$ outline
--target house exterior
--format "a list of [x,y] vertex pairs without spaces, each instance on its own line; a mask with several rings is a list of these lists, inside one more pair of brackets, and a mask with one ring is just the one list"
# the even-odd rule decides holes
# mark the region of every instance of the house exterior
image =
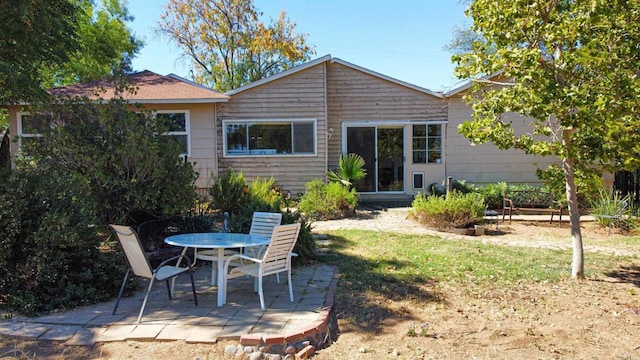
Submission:
[[[441,183],[447,176],[477,184],[500,181],[535,183],[540,182],[535,175],[536,164],[543,167],[553,160],[533,157],[517,151],[500,151],[491,145],[473,146],[457,132],[457,125],[471,118],[471,109],[461,98],[470,87],[464,86],[446,94],[431,91],[375,72],[327,55],[272,76],[222,94],[173,75],[163,76],[146,71],[130,75],[139,90],[128,99],[163,116],[177,117],[181,126],[170,134],[183,138],[186,159],[193,162],[200,175],[196,185],[201,188],[208,188],[213,178],[230,168],[242,172],[247,179],[274,178],[278,186],[294,196],[304,192],[306,183],[315,179],[326,179],[326,172],[337,167],[340,155],[344,153],[358,153],[366,160],[367,177],[356,186],[362,198],[410,198],[433,183]],[[26,138],[38,135],[29,127],[26,106],[10,106],[10,132]],[[50,90],[55,95],[92,94],[98,86],[108,90],[102,93],[102,99],[115,95],[108,84],[91,83]],[[20,142],[10,145],[13,156],[18,152]],[[521,119],[523,130],[527,119]]]

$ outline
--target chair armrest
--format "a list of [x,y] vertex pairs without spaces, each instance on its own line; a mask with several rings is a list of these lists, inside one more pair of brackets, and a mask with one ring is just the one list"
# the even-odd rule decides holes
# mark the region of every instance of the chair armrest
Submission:
[[503,201],[503,208],[508,208],[512,209],[514,208],[512,199],[504,198]]
[[262,259],[255,258],[244,254],[237,254],[235,255],[229,256],[225,261],[225,269],[227,268],[228,264],[232,261],[236,259],[242,259],[250,261],[257,263],[262,263]]
[[184,255],[178,255],[167,259],[162,262],[158,265],[156,269],[157,269],[168,264],[173,261],[176,260],[176,265],[177,267],[179,263],[184,257],[187,261],[188,268],[190,269],[192,268],[192,264],[190,259],[186,254]]

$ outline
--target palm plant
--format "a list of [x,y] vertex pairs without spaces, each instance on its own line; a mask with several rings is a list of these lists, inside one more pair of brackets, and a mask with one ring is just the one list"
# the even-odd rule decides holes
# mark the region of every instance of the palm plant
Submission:
[[326,172],[329,180],[339,182],[348,187],[352,187],[354,183],[366,176],[366,170],[364,169],[365,161],[360,155],[352,153],[344,154],[340,156],[338,169]]

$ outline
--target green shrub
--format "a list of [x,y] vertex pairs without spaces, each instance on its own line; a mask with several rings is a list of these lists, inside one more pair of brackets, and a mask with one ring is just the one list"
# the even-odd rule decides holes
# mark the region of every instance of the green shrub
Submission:
[[213,177],[213,183],[208,192],[211,198],[210,202],[213,209],[219,209],[233,214],[239,212],[241,209],[246,197],[247,188],[247,184],[242,172],[236,173],[229,167],[224,174],[218,177]]
[[605,215],[604,217],[600,216],[596,216],[596,220],[598,224],[604,227],[615,227],[621,230],[628,230],[635,227],[635,219],[632,208],[630,206],[631,199],[629,195],[621,196],[612,189],[606,189],[602,188],[599,192],[599,196],[591,202],[591,213],[594,215]]
[[88,198],[86,185],[72,178],[53,177],[48,174],[15,173],[0,188],[4,195],[0,200],[0,228],[4,230],[0,240],[0,307],[28,315],[34,315],[55,309],[66,308],[108,300],[117,294],[124,268],[123,258],[119,254],[101,250],[102,239],[98,235],[97,221]]
[[[600,197],[599,191],[603,187],[602,176],[600,172],[593,168],[576,169],[575,174],[575,180],[579,206],[585,209],[589,204]],[[561,167],[557,165],[550,165],[547,169],[541,170],[536,170],[537,175],[554,195],[555,199],[562,202],[566,206],[566,182],[564,173]]]
[[350,216],[354,213],[358,198],[355,189],[350,189],[338,182],[333,182],[325,183],[320,180],[312,180],[306,184],[306,191],[302,196],[298,204],[298,209],[305,214],[307,218],[315,220],[336,219]]
[[476,193],[463,194],[457,191],[453,191],[446,196],[426,196],[422,194],[417,194],[412,203],[412,207],[411,216],[420,223],[431,227],[443,229],[454,227],[466,227],[471,225],[480,223],[484,217],[485,206],[483,197]]
[[486,205],[488,209],[501,209],[503,206],[503,201],[504,193],[507,188],[507,184],[504,182],[500,182],[496,183],[492,183],[476,188],[476,192],[483,196]]
[[179,214],[190,209],[196,199],[195,184],[197,176],[192,163],[179,156],[183,149],[172,136],[159,135],[169,131],[171,124],[166,120],[143,111],[139,112],[132,111],[129,101],[122,99],[113,99],[104,103],[86,99],[56,100],[53,104],[46,104],[41,108],[34,108],[31,114],[35,123],[54,124],[43,128],[37,142],[25,142],[22,150],[30,156],[17,164],[19,169],[36,168],[39,172],[62,178],[70,177],[77,178],[92,189],[86,195],[93,203],[99,223],[105,226],[110,223],[128,223],[132,214],[139,208],[167,215]]
[[[223,195],[229,186],[229,191],[237,195],[226,198],[229,204],[235,204],[229,208],[237,210],[230,213],[229,226],[232,232],[249,233],[254,212],[279,212],[283,214],[282,224],[291,224],[297,222],[301,223],[301,230],[294,250],[298,255],[294,261],[303,263],[314,258],[315,248],[315,242],[311,234],[311,227],[299,213],[288,210],[283,211],[281,207],[287,196],[280,191],[273,179],[257,179],[247,184],[241,173],[236,175],[229,169],[223,181],[218,182],[215,192]],[[242,189],[241,196],[237,189]]]
[[[471,193],[476,191],[476,187],[472,184],[467,183],[465,180],[452,179],[452,190],[454,190],[464,194]],[[448,185],[446,178],[441,184],[435,183],[431,183],[427,188],[427,194],[430,195],[441,196],[446,194]]]

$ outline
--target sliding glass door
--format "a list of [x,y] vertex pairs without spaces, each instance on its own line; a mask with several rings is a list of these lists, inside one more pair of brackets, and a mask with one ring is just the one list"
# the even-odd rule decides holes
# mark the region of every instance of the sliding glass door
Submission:
[[400,125],[379,125],[370,126],[347,126],[346,152],[359,154],[364,158],[367,176],[355,185],[358,192],[404,192],[404,127]]

